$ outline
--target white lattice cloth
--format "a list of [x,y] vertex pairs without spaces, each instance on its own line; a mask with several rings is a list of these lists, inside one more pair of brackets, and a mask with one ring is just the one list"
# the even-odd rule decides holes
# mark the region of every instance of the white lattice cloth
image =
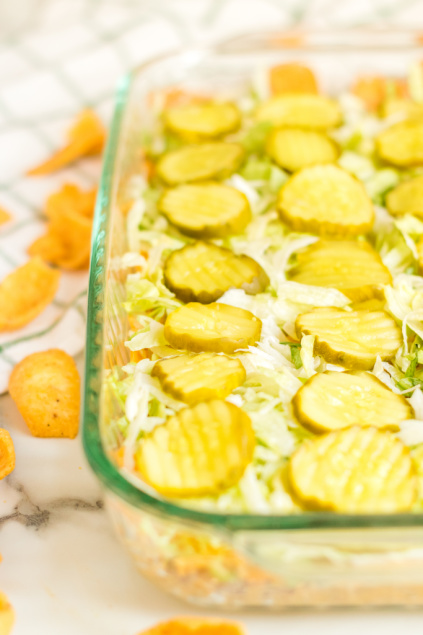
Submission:
[[[12,213],[13,221],[0,228],[0,279],[27,260],[27,248],[45,229],[43,206],[47,195],[67,181],[89,188],[98,183],[100,169],[99,160],[89,159],[49,177],[23,178],[25,171],[47,157],[63,141],[66,129],[84,106],[93,107],[107,124],[112,108],[114,90],[118,77],[134,66],[157,54],[189,44],[206,42],[261,28],[287,28],[299,23],[322,26],[360,25],[373,21],[389,20],[395,25],[423,26],[423,3],[415,0],[374,0],[370,2],[343,0],[13,0],[0,5],[0,32],[10,29],[0,46],[0,205]],[[0,393],[6,389],[9,374],[14,364],[29,353],[57,346],[75,356],[85,345],[86,273],[63,273],[56,299],[41,315],[25,328],[0,337]]]

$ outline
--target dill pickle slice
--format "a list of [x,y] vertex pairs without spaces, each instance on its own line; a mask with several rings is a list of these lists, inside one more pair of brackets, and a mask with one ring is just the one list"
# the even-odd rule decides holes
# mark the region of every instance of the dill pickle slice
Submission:
[[296,128],[282,128],[272,132],[268,139],[266,148],[269,155],[280,167],[289,171],[294,172],[311,165],[332,163],[337,160],[339,152],[337,146],[330,138],[323,134],[318,132]]
[[353,302],[350,307],[355,310],[360,310],[379,311],[384,310],[386,302],[385,297],[381,298],[382,299],[375,298],[367,300],[360,302]]
[[376,140],[376,145],[379,157],[392,164],[400,167],[423,164],[423,119],[409,119],[395,124],[380,133]]
[[206,305],[193,302],[177,309],[168,316],[165,323],[164,332],[165,337],[170,345],[178,349],[183,349],[195,352],[221,352],[230,354],[239,349],[244,349],[251,345],[255,345],[260,339],[262,323],[260,319],[256,317],[249,311],[221,303],[214,303]]
[[215,301],[228,290],[234,288],[240,288],[250,295],[254,295],[263,291],[269,283],[269,279],[263,269],[250,257],[243,255],[236,255],[228,249],[204,242],[199,241],[172,252],[164,264],[164,281],[167,287],[183,302],[197,301],[205,304]]
[[343,169],[333,165],[319,166],[305,168],[293,175],[281,189],[278,198],[278,207],[282,220],[288,224],[293,230],[315,233],[320,235],[339,238],[359,235],[367,232],[371,229],[374,218],[373,206],[362,184]]
[[143,478],[161,494],[169,496],[186,497],[216,494],[236,484],[251,461],[255,444],[255,439],[250,418],[244,411],[230,403],[219,400],[215,400],[198,404],[191,408],[185,408],[142,438],[135,455],[136,466]]
[[387,194],[386,201],[386,205],[389,212],[395,216],[400,216],[406,214],[412,214],[423,219],[423,174],[416,177],[401,183]]
[[251,219],[251,211],[249,203],[245,195],[235,188],[218,183],[191,184],[183,185],[167,190],[161,198],[158,205],[159,209],[168,219],[174,225],[187,235],[198,238],[211,238],[224,237],[231,234],[240,233],[246,226]]
[[312,440],[306,440],[293,455],[290,462],[290,481],[295,494],[306,507],[346,513],[390,513],[410,510],[416,499],[418,487],[415,471],[408,448],[390,432],[380,431],[373,427],[365,428],[356,426],[333,432]]
[[164,112],[164,121],[167,128],[178,135],[189,140],[194,140],[209,139],[221,136],[229,133],[237,129],[240,125],[241,117],[239,110],[233,103],[225,102],[227,103],[214,103],[192,104],[183,105],[178,107],[172,108]]
[[153,366],[152,375],[158,378],[164,391],[168,393],[175,398],[188,404],[193,405],[202,401],[208,401],[214,399],[223,399],[244,382],[246,377],[246,373],[240,360],[216,353],[202,353],[198,354],[186,354],[160,360]]
[[258,108],[256,115],[257,120],[268,122],[276,126],[291,126],[309,129],[320,130],[324,130],[335,127],[341,123],[342,117],[341,109],[336,101],[322,95],[306,94],[286,94],[276,96],[261,104]]
[[348,369],[370,370],[374,365],[378,354],[383,361],[391,360],[402,343],[402,335],[401,330],[390,316],[385,311],[344,311],[333,308],[318,308],[297,317],[296,324],[297,337],[304,335],[315,335],[314,353],[323,357],[326,362],[341,365]]
[[303,426],[318,434],[345,428],[354,425],[365,427],[371,426],[381,429],[387,429],[397,431],[401,422],[414,416],[412,408],[403,396],[394,393],[372,374],[365,372],[348,373],[342,372],[329,371],[324,373],[317,373],[306,382],[295,395],[292,401],[293,410],[296,417]]
[[238,143],[215,142],[186,146],[176,150],[168,152],[161,157],[157,165],[157,172],[160,178],[169,185],[173,185],[210,179],[222,179],[229,176],[238,169],[244,159],[244,150]]
[[364,302],[375,298],[384,299],[383,286],[391,284],[392,278],[390,273],[383,263],[379,255],[368,243],[352,241],[327,241],[321,240],[309,247],[301,253],[297,253],[297,265],[287,273],[289,278],[296,282],[316,286],[336,288],[354,302]]

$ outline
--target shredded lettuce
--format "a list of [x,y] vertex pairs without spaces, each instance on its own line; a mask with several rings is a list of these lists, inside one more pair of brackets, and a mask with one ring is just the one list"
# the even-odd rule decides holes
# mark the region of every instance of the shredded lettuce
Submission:
[[251,207],[254,212],[260,201],[260,196],[259,194],[249,181],[248,181],[242,176],[238,174],[234,174],[225,182],[236,189],[237,189],[245,195],[248,200]]
[[240,172],[241,176],[245,179],[249,181],[255,181],[261,183],[270,179],[272,167],[272,163],[270,159],[266,157],[262,158],[258,158],[253,156],[249,157]]
[[368,194],[374,203],[378,205],[384,205],[387,193],[397,185],[398,185],[400,179],[399,172],[391,168],[383,168],[375,172],[368,178],[364,180],[364,185]]
[[300,356],[301,356],[302,365],[304,369],[306,377],[308,378],[316,374],[315,365],[316,367],[315,359],[313,353],[315,338],[313,335],[303,335],[301,342]]
[[156,284],[142,277],[140,273],[127,275],[126,288],[127,297],[124,303],[124,307],[128,313],[136,313],[140,314],[147,313],[151,318],[159,319],[163,317],[168,310],[173,310],[182,305],[160,280],[157,280]]
[[164,326],[160,323],[150,319],[145,327],[136,332],[125,344],[128,349],[132,351],[138,351],[147,348],[165,346],[167,343],[164,336]]
[[264,153],[266,141],[269,133],[273,126],[268,122],[258,122],[253,125],[246,133],[241,142],[247,152],[253,154],[260,154]]
[[375,168],[373,163],[369,158],[351,150],[345,150],[338,159],[338,164],[343,168],[361,180],[365,180],[373,176],[375,172]]

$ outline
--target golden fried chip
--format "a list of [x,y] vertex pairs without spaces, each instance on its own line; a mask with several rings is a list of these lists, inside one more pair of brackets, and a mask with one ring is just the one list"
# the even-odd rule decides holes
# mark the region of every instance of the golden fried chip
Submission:
[[11,437],[8,431],[0,427],[0,480],[7,476],[14,470],[15,466],[15,454],[13,442]]
[[4,209],[5,208],[0,207],[0,225],[7,223],[10,219],[11,221],[11,216],[9,212]]
[[405,80],[380,76],[364,76],[357,79],[352,88],[351,92],[362,100],[368,110],[373,112],[378,110],[386,100],[395,98],[396,99],[407,97],[407,85]]
[[[170,88],[161,95],[163,102],[163,110],[170,108],[187,105],[206,103],[210,101],[210,96],[203,94],[196,94],[180,88]],[[149,96],[151,100],[151,104],[152,106],[157,95],[157,91],[152,91]]]
[[106,133],[103,125],[97,116],[93,111],[86,108],[78,117],[75,123],[70,129],[68,133],[68,144],[56,153],[49,159],[27,172],[27,175],[34,176],[49,174],[66,166],[83,157],[100,153],[104,145],[105,137]]
[[89,265],[91,245],[91,236],[92,224],[91,220],[69,209],[61,211],[60,216],[53,218],[48,227],[47,233],[38,239],[29,247],[28,252],[30,256],[38,256],[44,260],[61,268],[67,270],[73,270],[86,269]]
[[289,93],[307,93],[318,94],[317,82],[313,73],[308,67],[298,63],[285,63],[271,68],[269,78],[271,91],[272,95],[277,95]]
[[15,366],[9,380],[9,391],[28,427],[33,436],[42,437],[60,437],[73,438],[77,435],[79,424],[80,394],[80,379],[74,360],[62,350],[52,349],[47,351],[31,354]]
[[15,619],[14,611],[5,594],[0,591],[0,635],[8,635],[11,633],[12,629]]
[[88,191],[81,190],[79,187],[73,184],[64,184],[59,191],[54,193],[47,198],[45,211],[46,215],[51,220],[64,213],[70,211],[89,219],[93,218],[97,191],[95,188]]
[[11,273],[0,283],[0,304],[1,308],[0,319],[0,331],[10,331],[18,329],[29,323],[43,311],[54,298],[59,284],[60,272],[52,269],[42,262],[41,258],[34,258]]
[[48,263],[57,264],[63,257],[64,249],[60,239],[48,230],[47,233],[35,240],[28,249],[28,254],[33,257],[39,257],[44,261]]
[[244,630],[240,624],[230,621],[211,618],[196,618],[184,617],[159,624],[145,631],[140,632],[139,635],[244,635]]
[[65,184],[60,190],[49,197],[46,204],[46,214],[50,220],[46,234],[37,239],[28,249],[28,253],[32,256],[39,256],[46,262],[53,264],[67,270],[88,269],[90,255],[92,220],[95,204],[96,190],[84,191],[72,184]]

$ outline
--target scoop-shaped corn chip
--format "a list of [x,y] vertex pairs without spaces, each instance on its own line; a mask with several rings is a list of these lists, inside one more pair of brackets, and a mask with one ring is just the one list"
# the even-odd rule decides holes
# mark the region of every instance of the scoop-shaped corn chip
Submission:
[[48,229],[47,233],[35,240],[28,249],[28,254],[33,257],[39,257],[44,261],[56,265],[62,260],[64,253],[64,248],[59,234],[59,237],[49,229]]
[[288,277],[295,282],[310,285],[335,288],[340,291],[354,302],[364,302],[373,298],[384,299],[383,286],[391,284],[392,278],[390,273],[383,263],[379,255],[368,243],[353,241],[328,241],[320,240],[297,255],[297,265],[288,272]]
[[406,214],[412,214],[423,219],[423,174],[416,177],[403,182],[389,192],[386,198],[386,205],[389,212],[395,216],[400,216]]
[[6,223],[12,219],[11,215],[8,211],[3,208],[0,207],[0,225],[2,225]]
[[347,513],[390,513],[410,510],[416,498],[418,489],[416,474],[408,448],[390,432],[378,431],[375,427],[363,428],[355,426],[346,429],[330,433],[316,439],[305,441],[293,455],[290,462],[290,478],[291,484],[298,498],[308,507]]
[[245,632],[241,625],[235,622],[225,620],[224,622],[219,619],[213,618],[198,618],[182,617],[159,624],[149,629],[138,634],[139,635],[245,635]]
[[202,353],[194,355],[184,355],[158,360],[152,370],[152,375],[158,378],[164,390],[175,398],[191,405],[213,399],[223,399],[245,381],[246,374],[243,366],[239,359],[213,353]]
[[66,352],[56,349],[52,349],[47,351],[31,354],[15,366],[9,380],[9,392],[33,436],[42,437],[60,437],[73,438],[77,435],[79,424],[80,396],[80,378],[74,361]]
[[372,374],[364,372],[347,373],[343,372],[329,371],[324,373],[317,373],[305,383],[295,395],[292,404],[295,415],[303,426],[318,434],[324,432],[345,428],[352,425],[369,426],[397,431],[401,422],[414,416],[413,410],[404,396],[394,393],[384,384]]
[[45,175],[60,169],[77,160],[85,156],[100,153],[104,145],[105,137],[105,130],[103,125],[97,116],[93,111],[87,109],[81,113],[75,123],[70,129],[68,133],[68,144],[63,148],[57,152],[49,159],[29,171],[27,174],[32,176]]
[[247,293],[254,295],[263,291],[269,283],[269,279],[263,269],[249,256],[235,254],[229,250],[212,244],[198,241],[179,250],[172,252],[165,262],[164,271],[164,280],[167,287],[183,302],[197,301],[205,304],[215,301],[228,290],[234,288],[241,288]]
[[15,616],[14,611],[5,594],[0,591],[0,635],[8,635],[12,632],[12,628],[15,620]]
[[339,152],[337,146],[330,138],[323,134],[315,131],[287,127],[276,130],[270,134],[266,146],[267,152],[276,163],[281,167],[289,171],[293,172],[308,166],[319,164],[333,163],[337,159]]
[[149,433],[141,439],[135,455],[136,467],[146,481],[160,493],[171,496],[188,497],[219,493],[238,482],[251,460],[255,444],[255,438],[250,418],[243,410],[225,401],[213,400],[198,404],[191,408],[185,408]]
[[222,179],[227,177],[237,170],[243,160],[244,154],[242,146],[236,143],[229,143],[216,141],[202,144],[184,147],[164,154],[157,164],[157,172],[161,179],[169,185],[173,185],[210,179]]
[[369,370],[374,366],[378,355],[384,361],[391,360],[402,343],[402,333],[393,318],[384,311],[369,311],[365,310],[351,311],[344,311],[333,308],[316,308],[309,312],[298,316],[296,323],[296,329],[299,339],[303,335],[315,335],[314,353],[322,356],[325,361],[343,366],[348,369]]
[[260,338],[262,324],[261,320],[246,310],[221,303],[213,303],[206,305],[192,302],[172,312],[166,319],[164,330],[165,337],[170,345],[177,349],[184,349],[194,352],[221,352],[230,354],[239,349],[243,349],[258,342]]
[[372,203],[361,183],[344,170],[334,165],[318,165],[302,169],[293,175],[281,189],[278,198],[278,208],[282,218],[293,230],[316,233],[322,236],[344,237],[355,236],[369,231],[373,225],[374,215]]
[[92,221],[88,218],[70,209],[65,210],[63,209],[59,216],[53,217],[48,227],[47,233],[39,238],[29,247],[28,252],[30,256],[38,256],[43,260],[66,270],[75,270],[88,268],[90,259],[91,239]]
[[305,93],[318,94],[318,88],[316,79],[310,68],[298,63],[286,63],[275,66],[270,69],[269,79],[271,92],[274,96],[288,93]]
[[65,184],[60,190],[49,197],[46,204],[46,214],[50,220],[46,234],[37,239],[28,249],[28,253],[32,256],[39,256],[45,261],[68,270],[84,269],[88,267],[90,254],[92,221],[94,210],[96,194],[96,190],[84,191],[72,184]]
[[380,133],[376,140],[376,145],[379,156],[394,165],[401,167],[423,164],[423,119],[410,119],[395,124]]
[[187,235],[199,238],[211,238],[222,237],[241,232],[251,219],[251,212],[248,200],[244,194],[235,188],[223,184],[210,182],[209,183],[181,185],[170,189],[160,198],[158,205],[160,210],[169,220],[173,224]]
[[202,104],[190,104],[169,109],[164,112],[164,121],[167,128],[184,138],[193,141],[218,137],[229,133],[235,130],[239,127],[241,116],[239,111],[235,104],[229,103],[216,103],[210,102]]
[[[171,88],[164,91],[165,92],[160,91],[160,101],[162,102],[164,110],[180,106],[205,103],[210,102],[210,96],[200,93],[195,93],[179,88]],[[153,105],[157,95],[156,91],[152,91],[149,96],[151,99],[151,104]]]
[[384,103],[388,99],[396,99],[405,97],[407,94],[407,85],[405,80],[401,79],[378,76],[366,76],[358,78],[352,87],[351,92],[362,100],[365,104],[368,110],[373,111],[377,111]]
[[262,103],[257,110],[256,117],[258,121],[265,121],[277,126],[289,126],[319,130],[324,130],[335,127],[341,123],[341,110],[337,102],[329,98],[320,95],[300,94],[287,94],[274,97]]
[[15,466],[15,454],[13,442],[11,437],[8,431],[0,427],[0,479],[2,479],[12,472]]
[[72,211],[76,214],[80,215],[89,219],[93,217],[97,192],[96,188],[86,191],[73,184],[68,183],[63,185],[59,191],[54,193],[49,196],[46,202],[45,212],[47,217],[51,220],[55,218],[60,217],[67,212]]
[[0,283],[0,304],[1,308],[0,317],[0,331],[10,331],[18,329],[29,323],[47,307],[54,298],[59,284],[60,272],[52,269],[42,262],[41,258],[34,258],[10,274]]

